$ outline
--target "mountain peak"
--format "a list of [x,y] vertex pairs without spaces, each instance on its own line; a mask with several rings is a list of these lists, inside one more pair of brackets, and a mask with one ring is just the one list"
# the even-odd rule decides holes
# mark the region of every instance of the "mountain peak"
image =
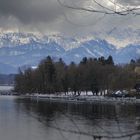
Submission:
[[132,59],[136,59],[140,57],[140,45],[132,44],[129,45],[124,48],[116,49],[116,46],[111,44],[107,40],[98,38],[95,39],[94,37],[88,38],[79,39],[64,37],[59,35],[39,36],[29,33],[30,34],[20,33],[7,33],[3,34],[0,34],[0,63],[3,65],[0,65],[0,70],[5,68],[5,72],[8,64],[12,72],[14,68],[15,69],[16,69],[21,66],[26,65],[34,66],[36,65],[43,59],[48,55],[56,59],[62,58],[66,63],[70,63],[72,61],[76,61],[74,62],[79,63],[83,57],[97,57],[97,58],[102,56],[107,57],[110,55],[112,55],[114,59],[115,63],[127,63]]

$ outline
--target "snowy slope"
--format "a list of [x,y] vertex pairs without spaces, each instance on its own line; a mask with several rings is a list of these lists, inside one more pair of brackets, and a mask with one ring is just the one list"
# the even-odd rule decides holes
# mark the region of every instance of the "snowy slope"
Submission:
[[107,57],[110,55],[112,55],[116,63],[126,63],[130,61],[131,59],[135,59],[140,58],[140,45],[132,44],[120,49],[116,49],[116,47],[105,40],[97,39],[92,38],[83,40],[79,40],[71,38],[67,38],[59,35],[43,36],[31,34],[15,33],[7,33],[3,34],[0,34],[0,73],[2,73],[8,69],[9,72],[12,71],[12,72],[20,66],[27,65],[34,66],[38,64],[41,60],[42,59],[49,55],[53,57],[56,61],[59,57],[63,58],[66,63],[70,63],[71,61],[75,61],[77,64],[84,57],[100,57],[102,56]]
[[87,41],[83,43],[82,42],[78,48],[75,48],[66,52],[63,57],[64,60],[69,63],[72,61],[78,62],[84,57],[89,57],[90,59],[90,57],[94,58],[101,57],[101,56],[108,57],[110,55],[114,55],[116,51],[116,48],[112,45],[108,43],[104,40],[91,40]]

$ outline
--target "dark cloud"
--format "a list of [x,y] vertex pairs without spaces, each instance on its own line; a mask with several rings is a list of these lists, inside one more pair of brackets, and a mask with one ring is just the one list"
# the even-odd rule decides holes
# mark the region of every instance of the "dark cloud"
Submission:
[[[140,23],[140,19],[137,17],[133,18],[128,16],[127,17],[122,19],[118,16],[110,16],[106,15],[106,16],[99,14],[84,12],[66,8],[61,6],[60,5],[57,0],[0,0],[0,29],[14,29],[18,28],[21,30],[30,30],[38,30],[42,32],[49,32],[54,31],[52,32],[71,33],[69,34],[76,33],[81,34],[81,32],[86,33],[91,32],[95,30],[100,31],[111,29],[115,26],[121,26],[125,27],[131,23],[132,25],[130,25],[134,28],[139,28]],[[93,6],[91,7],[98,9],[97,5],[91,0],[60,0],[66,4],[69,4],[74,6],[89,7]],[[117,0],[120,4],[127,5],[140,5],[140,0]],[[102,3],[106,6],[108,6],[108,1],[114,1],[112,0],[97,0]],[[133,20],[137,21],[135,22],[132,23]],[[85,26],[79,26],[81,25],[87,25]]]
[[[59,17],[63,15],[63,12],[67,13],[67,11],[66,7],[64,12],[63,6],[62,8],[57,1],[58,0],[0,0],[0,17],[4,17],[7,18],[11,17],[15,18],[21,22],[25,24],[25,23],[28,24],[35,22],[48,22],[61,18]],[[119,3],[125,5],[140,5],[140,0],[118,0]],[[60,0],[74,5],[82,6],[81,5],[83,6],[85,3],[85,0]],[[90,5],[90,1],[92,5],[92,1],[91,0],[87,0],[86,2]],[[103,0],[104,3],[108,0]],[[99,1],[100,3],[100,0]]]
[[0,0],[0,15],[1,17],[5,17],[7,18],[11,16],[19,20],[20,22],[28,24],[34,22],[48,22],[54,19],[58,18],[58,17],[61,13],[61,9],[58,4],[55,0]]

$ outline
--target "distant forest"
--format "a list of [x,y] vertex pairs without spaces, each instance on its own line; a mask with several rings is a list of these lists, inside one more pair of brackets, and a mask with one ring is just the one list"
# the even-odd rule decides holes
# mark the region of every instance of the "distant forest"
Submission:
[[82,90],[83,91],[88,92],[88,91],[92,91],[93,95],[96,95],[98,92],[103,93],[107,90],[108,91],[123,90],[128,90],[133,89],[135,85],[138,81],[140,77],[139,76],[135,71],[136,66],[140,65],[140,60],[135,61],[131,60],[130,64],[122,65],[116,65],[114,64],[112,56],[110,56],[107,58],[101,57],[97,59],[98,58],[83,58],[79,64],[74,64],[76,63],[72,62],[68,65],[64,63],[64,62],[61,58],[60,60],[56,62],[52,60],[52,59],[49,55],[48,57],[41,61],[37,68],[35,69],[29,68],[25,70],[23,70],[19,69],[19,74],[16,75],[15,82],[15,91],[16,91],[22,94],[29,93],[53,94],[59,94],[63,93],[67,94],[69,91],[74,93],[72,94],[76,95],[80,95]]

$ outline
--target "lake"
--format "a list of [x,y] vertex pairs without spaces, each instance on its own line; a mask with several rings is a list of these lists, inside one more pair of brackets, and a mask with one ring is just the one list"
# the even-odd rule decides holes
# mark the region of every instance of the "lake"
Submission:
[[3,140],[117,140],[140,140],[140,136],[138,135],[140,132],[140,104],[115,104],[95,103],[89,104],[91,103],[64,103],[45,101],[35,101],[27,99],[21,99],[17,97],[10,96],[0,96],[0,139]]

